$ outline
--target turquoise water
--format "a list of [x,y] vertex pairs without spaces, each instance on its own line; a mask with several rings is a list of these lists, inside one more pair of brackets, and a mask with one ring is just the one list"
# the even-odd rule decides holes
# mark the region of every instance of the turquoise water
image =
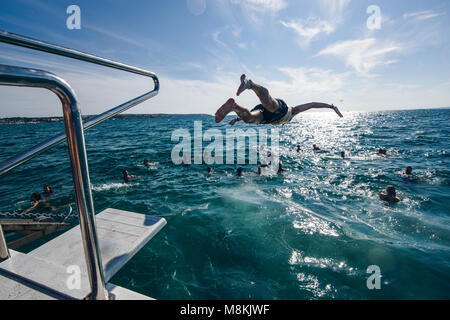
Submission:
[[[210,116],[187,116],[172,118],[108,121],[86,132],[87,147],[96,212],[109,207],[150,214],[174,214],[166,218],[168,225],[152,240],[112,279],[114,283],[159,299],[411,299],[450,299],[450,109],[367,113],[349,113],[341,120],[331,113],[306,113],[280,129],[281,159],[286,172],[277,176],[257,176],[255,165],[244,165],[245,177],[239,178],[234,175],[235,165],[214,165],[215,174],[205,175],[206,165],[176,166],[170,162],[171,150],[177,143],[170,140],[174,129],[183,128],[193,131],[194,121],[203,121],[203,129],[218,128],[225,134],[226,125],[216,125]],[[19,212],[28,207],[30,194],[42,190],[43,184],[50,184],[56,192],[52,204],[61,205],[74,202],[66,145],[62,144],[2,177],[0,188],[0,212]],[[63,129],[62,123],[0,126],[0,160],[42,140],[52,133]],[[369,290],[366,285],[369,265],[379,265],[382,275],[381,290]],[[402,202],[389,206],[379,201],[378,195],[389,184],[395,185]],[[140,177],[128,184],[121,183],[121,172],[124,168]],[[401,171],[410,164],[417,179],[410,180],[402,178]],[[141,164],[144,158],[161,163],[148,169]],[[387,149],[387,157],[374,155],[380,146]],[[323,150],[315,154],[311,149],[314,142]],[[348,158],[341,160],[338,153],[345,149]],[[296,153],[296,144],[301,144],[302,152]],[[237,128],[248,128],[238,123]]]

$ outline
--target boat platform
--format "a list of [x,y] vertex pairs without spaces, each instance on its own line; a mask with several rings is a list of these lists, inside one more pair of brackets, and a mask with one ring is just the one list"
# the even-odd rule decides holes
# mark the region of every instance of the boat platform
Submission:
[[[25,254],[10,249],[10,258],[0,263],[0,300],[39,299],[85,299],[89,296],[91,288],[88,277],[80,226],[78,225],[30,252]],[[151,298],[110,283],[109,280],[150,240],[165,226],[166,222],[164,218],[150,216],[132,212],[108,208],[96,215],[96,225],[99,247],[107,289],[113,299],[126,299],[138,300]]]
[[61,222],[38,222],[33,220],[15,219],[0,219],[0,224],[2,228],[5,233],[12,232],[18,233],[23,235],[22,237],[14,241],[8,243],[8,248],[14,250],[19,248],[27,244],[43,237],[67,227],[71,225],[69,223]]

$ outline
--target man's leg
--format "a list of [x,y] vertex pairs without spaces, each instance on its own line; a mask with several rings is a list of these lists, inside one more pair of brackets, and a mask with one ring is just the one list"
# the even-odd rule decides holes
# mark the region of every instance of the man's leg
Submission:
[[258,124],[262,122],[263,120],[263,114],[261,110],[250,111],[244,107],[241,106],[235,103],[232,108],[232,111],[236,112],[240,119],[246,123],[253,124]]
[[218,109],[215,115],[216,124],[217,123],[221,122],[229,113],[233,111],[246,123],[251,123],[255,124],[263,122],[263,115],[261,110],[251,111],[235,103],[234,99],[230,98],[227,102]]
[[341,118],[343,116],[335,106],[324,103],[312,102],[313,103],[309,103],[297,106],[292,108],[292,116],[294,116],[300,113],[308,110],[318,108],[316,109],[324,108],[331,109],[335,111]]
[[237,92],[238,97],[244,90],[249,89],[253,90],[255,92],[264,108],[270,112],[276,112],[279,108],[278,101],[270,96],[268,89],[262,86],[255,83],[251,80],[247,78],[244,73],[241,77],[241,84]]

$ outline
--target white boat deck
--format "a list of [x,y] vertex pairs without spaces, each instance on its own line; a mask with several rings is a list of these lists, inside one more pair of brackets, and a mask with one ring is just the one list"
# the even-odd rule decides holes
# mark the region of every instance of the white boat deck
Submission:
[[63,299],[63,297],[59,295],[55,295],[47,291],[40,287],[39,288],[35,286],[30,283],[20,281],[19,279],[11,278],[7,275],[4,275],[0,270],[0,300],[50,300]]
[[[11,258],[0,264],[0,299],[83,299],[89,294],[90,288],[81,236],[80,226],[77,226],[29,253],[25,254],[10,250]],[[100,252],[104,269],[105,282],[108,282],[118,270],[122,267],[155,235],[159,232],[166,223],[165,219],[109,208],[96,215],[96,226]],[[108,289],[119,299],[140,299],[149,298],[112,284],[107,284]],[[79,288],[69,288],[68,283],[76,270],[81,271],[80,276]]]

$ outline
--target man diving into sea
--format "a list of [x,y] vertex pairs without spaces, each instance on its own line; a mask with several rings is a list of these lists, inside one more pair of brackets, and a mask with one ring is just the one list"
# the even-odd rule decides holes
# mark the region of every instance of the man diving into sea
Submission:
[[280,99],[275,99],[270,96],[268,89],[255,83],[244,74],[240,77],[241,83],[237,92],[237,96],[247,89],[253,90],[258,97],[261,103],[251,110],[248,109],[237,104],[233,98],[228,99],[228,101],[218,109],[215,115],[215,119],[216,123],[221,122],[230,112],[234,111],[239,117],[234,119],[229,122],[230,125],[234,125],[238,121],[243,121],[249,124],[265,124],[282,125],[289,122],[298,114],[307,110],[317,108],[326,108],[334,110],[340,117],[344,117],[342,115],[336,106],[323,103],[313,102],[293,107],[288,107],[284,101]]

